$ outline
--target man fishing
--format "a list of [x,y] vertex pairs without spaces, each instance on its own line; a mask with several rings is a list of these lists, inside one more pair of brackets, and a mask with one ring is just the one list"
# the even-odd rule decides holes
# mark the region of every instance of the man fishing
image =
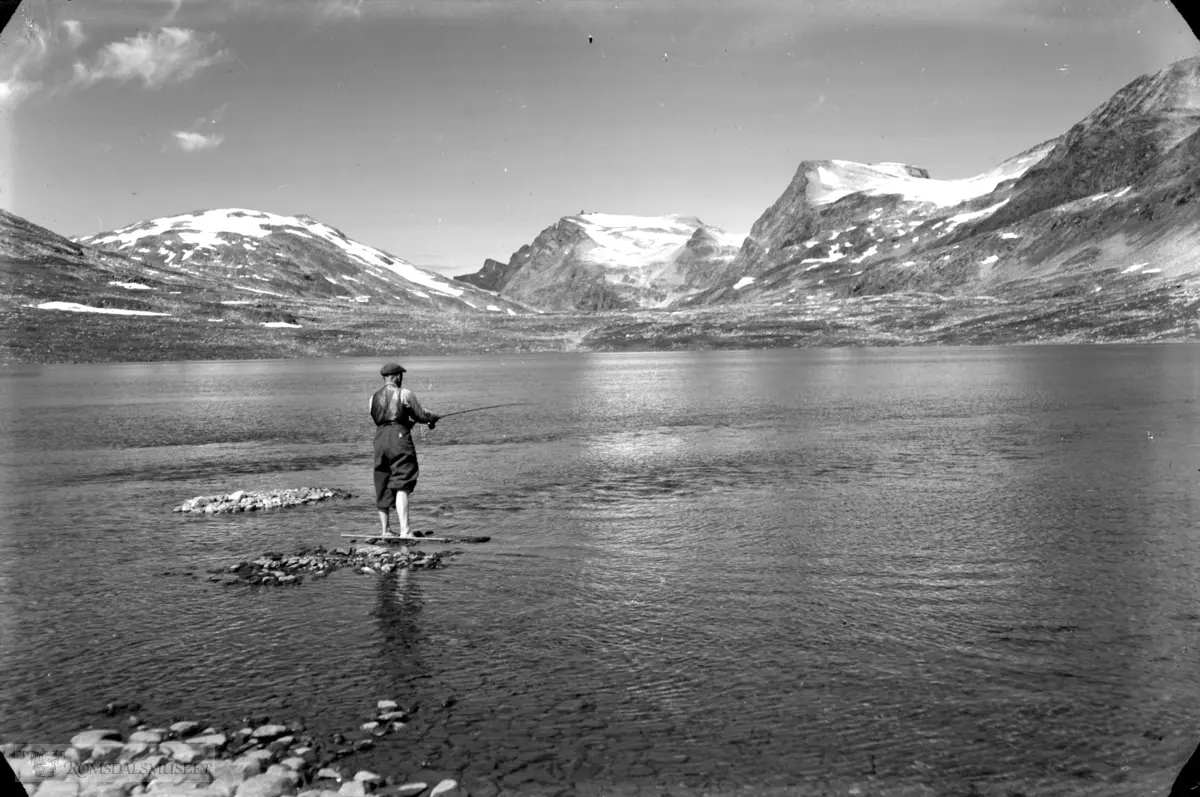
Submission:
[[370,414],[377,427],[374,439],[374,480],[378,511],[383,537],[391,537],[390,522],[390,510],[395,505],[399,521],[401,538],[413,537],[409,522],[410,497],[417,483],[419,472],[417,456],[410,432],[416,423],[423,423],[433,430],[439,416],[423,409],[414,393],[401,385],[406,369],[396,363],[387,363],[380,370],[386,384],[373,394],[370,401]]

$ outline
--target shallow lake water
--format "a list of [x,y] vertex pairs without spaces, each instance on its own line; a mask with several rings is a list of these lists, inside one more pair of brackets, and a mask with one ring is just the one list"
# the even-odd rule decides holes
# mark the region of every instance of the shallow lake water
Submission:
[[[408,386],[436,413],[514,400],[533,404],[447,418],[435,431],[415,431],[423,471],[411,512],[418,531],[493,537],[447,560],[445,569],[369,577],[343,571],[296,588],[237,589],[207,582],[205,571],[273,551],[346,544],[339,534],[375,531],[367,397],[380,383],[377,359],[10,367],[0,371],[0,479],[0,741],[64,742],[109,699],[138,699],[145,717],[233,724],[250,713],[302,719],[320,735],[358,727],[382,697],[421,705],[413,724],[351,762],[395,773],[457,773],[474,793],[689,794],[914,793],[1163,794],[1200,738],[1200,345],[536,355],[405,359]],[[346,488],[353,499],[258,513],[185,517],[169,509],[194,495],[307,486]]]

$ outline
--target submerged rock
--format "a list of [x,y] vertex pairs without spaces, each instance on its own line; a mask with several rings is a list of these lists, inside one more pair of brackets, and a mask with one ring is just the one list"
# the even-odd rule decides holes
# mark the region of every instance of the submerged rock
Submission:
[[337,488],[297,488],[263,492],[237,491],[233,493],[213,496],[199,496],[192,498],[173,508],[172,512],[211,514],[241,512],[290,507],[336,498],[347,499],[353,497],[350,492]]
[[306,574],[314,578],[323,578],[336,569],[345,567],[364,575],[387,573],[406,568],[417,569],[434,569],[441,566],[444,558],[458,554],[458,551],[427,552],[415,548],[397,549],[375,546],[328,551],[322,545],[314,549],[304,549],[293,555],[286,555],[276,552],[267,552],[256,559],[208,571],[211,575],[209,581],[226,585],[279,586],[299,586]]

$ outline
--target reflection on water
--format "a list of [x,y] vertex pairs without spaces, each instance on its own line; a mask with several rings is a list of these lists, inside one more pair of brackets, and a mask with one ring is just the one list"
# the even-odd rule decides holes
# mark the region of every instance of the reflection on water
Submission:
[[[68,736],[105,700],[137,695],[149,716],[190,716],[230,724],[251,711],[304,719],[318,734],[357,728],[384,698],[419,708],[408,725],[353,762],[418,777],[456,772],[477,792],[534,794],[571,784],[580,795],[675,789],[708,795],[784,788],[967,794],[971,788],[1038,794],[1162,794],[1193,747],[1200,718],[1200,672],[1191,664],[1200,626],[1196,411],[1200,390],[1200,349],[1194,346],[994,349],[781,351],[423,359],[405,363],[422,403],[439,412],[518,399],[538,405],[458,416],[415,436],[423,467],[413,521],[429,531],[493,536],[436,571],[366,577],[344,572],[295,590],[229,591],[204,581],[205,569],[374,528],[365,396],[378,386],[375,360],[55,367],[0,380],[4,392],[0,561],[0,731],[5,736]],[[168,508],[195,494],[300,486],[343,487],[358,497],[294,510],[206,518],[172,515]]]

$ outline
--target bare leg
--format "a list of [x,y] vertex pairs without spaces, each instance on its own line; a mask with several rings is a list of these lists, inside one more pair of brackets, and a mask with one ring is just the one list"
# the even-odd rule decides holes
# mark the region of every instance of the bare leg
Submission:
[[387,536],[390,534],[389,511],[385,510],[378,510],[378,513],[381,525],[381,532],[382,536]]
[[400,530],[399,535],[402,537],[411,537],[412,533],[409,522],[409,512],[410,496],[408,492],[401,491],[397,493],[397,510],[400,522]]

